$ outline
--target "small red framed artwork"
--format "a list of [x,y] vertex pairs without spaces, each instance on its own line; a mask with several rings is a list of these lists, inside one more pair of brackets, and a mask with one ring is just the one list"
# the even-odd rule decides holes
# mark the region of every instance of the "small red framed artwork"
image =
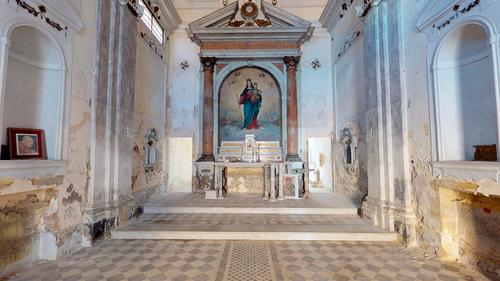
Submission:
[[7,128],[8,134],[10,157],[12,159],[46,159],[45,148],[45,138],[44,131],[41,129],[15,128]]

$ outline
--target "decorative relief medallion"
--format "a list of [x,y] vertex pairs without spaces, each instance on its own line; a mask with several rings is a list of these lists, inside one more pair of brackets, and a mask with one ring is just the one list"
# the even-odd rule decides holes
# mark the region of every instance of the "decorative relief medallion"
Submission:
[[228,25],[232,27],[255,27],[253,26],[261,27],[265,27],[271,25],[271,20],[267,19],[262,8],[251,0],[248,0],[248,2],[245,2],[238,11],[234,18],[230,21]]
[[245,19],[249,20],[250,19],[255,19],[257,18],[259,9],[257,5],[250,0],[249,1],[249,2],[243,4],[241,8],[241,16]]

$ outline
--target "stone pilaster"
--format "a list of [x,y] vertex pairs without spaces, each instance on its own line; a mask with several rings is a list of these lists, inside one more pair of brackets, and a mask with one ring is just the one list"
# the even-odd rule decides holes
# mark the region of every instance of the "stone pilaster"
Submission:
[[84,236],[83,245],[90,246],[94,241],[109,235],[111,229],[121,224],[126,224],[136,208],[131,192],[132,181],[130,175],[132,174],[133,148],[132,136],[134,113],[136,55],[137,17],[131,13],[125,2],[117,0],[98,0],[98,25],[96,47],[95,76],[94,89],[91,101],[92,119],[92,124],[90,160],[90,177],[88,186],[87,203],[84,213]]

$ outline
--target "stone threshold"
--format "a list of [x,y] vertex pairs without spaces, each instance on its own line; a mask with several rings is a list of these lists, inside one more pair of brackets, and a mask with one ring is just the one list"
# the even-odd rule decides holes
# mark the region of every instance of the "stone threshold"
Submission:
[[144,213],[157,214],[194,214],[198,213],[221,214],[237,214],[241,213],[250,214],[295,214],[299,215],[301,214],[308,215],[306,214],[315,215],[358,215],[358,209],[353,207],[354,208],[298,208],[276,207],[255,207],[251,208],[239,207],[156,207],[144,206]]

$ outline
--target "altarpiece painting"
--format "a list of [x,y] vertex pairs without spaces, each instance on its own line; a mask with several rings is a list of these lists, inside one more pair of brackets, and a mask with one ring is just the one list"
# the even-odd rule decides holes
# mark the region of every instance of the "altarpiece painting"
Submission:
[[249,134],[254,134],[258,141],[281,141],[281,96],[279,87],[273,76],[266,71],[255,67],[244,67],[233,72],[227,77],[221,86],[219,100],[219,141],[241,141]]

